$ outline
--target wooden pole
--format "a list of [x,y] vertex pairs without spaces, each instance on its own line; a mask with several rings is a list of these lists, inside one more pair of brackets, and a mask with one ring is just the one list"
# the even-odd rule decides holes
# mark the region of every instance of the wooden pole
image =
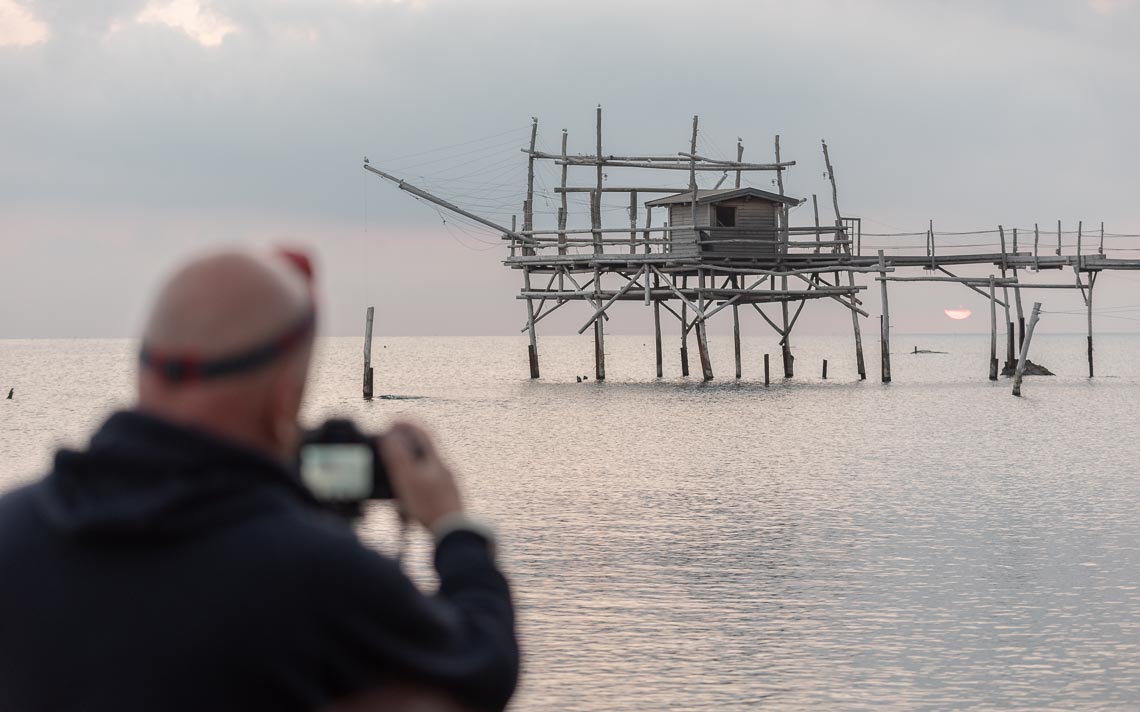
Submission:
[[[561,203],[558,216],[558,241],[559,245],[558,250],[558,255],[563,255],[567,254],[565,229],[567,224],[568,211],[566,190],[568,166],[564,163],[561,168]],[[563,128],[561,146],[563,159],[565,160],[567,153],[568,132]],[[560,290],[562,285],[561,277],[560,279]]]
[[764,373],[764,384],[766,387],[770,385],[770,359],[769,354],[765,353],[763,360],[764,365],[763,369]]
[[602,252],[602,236],[600,231],[601,223],[601,206],[603,182],[604,178],[602,151],[602,108],[599,103],[596,110],[596,191],[594,195],[595,225],[594,240],[595,238],[594,252],[597,254]]
[[1094,360],[1093,337],[1093,290],[1098,272],[1089,272],[1088,288],[1087,295],[1087,322],[1088,326],[1087,345],[1087,356],[1088,362],[1089,378],[1094,378]]
[[[837,196],[837,187],[833,167],[830,160],[826,141],[821,141],[827,172],[832,190],[833,204],[835,215],[835,228],[842,236],[843,224]],[[866,373],[861,336],[861,331],[858,318],[858,313],[853,307],[851,311],[856,353],[856,363],[860,380],[866,380]],[[848,271],[848,280],[849,286],[854,287],[855,283],[853,274]],[[846,249],[850,256],[851,250],[849,242]]]
[[[1015,279],[1014,294],[1018,327],[1018,349],[1023,342],[1024,344],[1025,332],[1025,320],[1022,302],[1020,282],[1018,274],[1018,270],[1015,266],[1011,268],[1013,277]],[[1013,252],[1016,256],[1018,249],[1018,229],[1013,227]]]
[[[791,352],[790,341],[790,335],[791,327],[788,301],[785,299],[780,302],[782,321],[782,327],[781,352],[784,378],[794,378],[794,357]],[[789,238],[786,207],[781,205],[778,209],[779,213],[780,225],[781,254],[787,255]],[[774,150],[776,163],[780,163],[780,136],[775,134],[774,143]],[[777,181],[779,195],[784,196],[784,184],[782,171],[777,171]],[[788,292],[788,278],[786,274],[781,277],[781,291]]]
[[[687,316],[688,308],[688,304],[682,301],[681,310],[681,345],[680,352],[682,376],[689,377],[689,364],[687,344],[689,324]],[[682,289],[687,289],[687,276],[682,276]]]
[[1060,256],[1062,253],[1062,227],[1061,222],[1062,221],[1058,220],[1057,225],[1057,244],[1056,255]]
[[[1009,294],[1007,285],[1002,284],[1007,339],[1006,360],[1005,371],[1007,372],[1015,366],[1015,339],[1009,305]],[[1007,277],[1008,264],[1005,235],[1003,226],[999,225],[999,230],[1001,253],[1000,269],[1003,280]]]
[[823,359],[822,366],[822,379],[827,381],[827,367],[828,363],[827,359]]
[[[702,369],[703,381],[709,381],[713,379],[713,375],[707,340],[706,325],[703,316],[697,314],[697,340]],[[705,306],[704,294],[705,282],[705,273],[704,269],[698,269],[698,306],[703,310]]]
[[[887,285],[887,281],[880,281],[882,306],[881,335],[881,378],[883,383],[891,383],[891,373],[889,331],[889,307]],[[881,276],[886,277],[884,250],[878,250],[878,258]]]
[[817,244],[815,250],[815,254],[820,254],[820,247],[818,243],[821,241],[821,237],[818,202],[817,195],[813,193],[812,198],[815,233],[815,237]]
[[935,232],[934,234],[932,219],[930,219],[928,223],[928,230],[930,246],[930,268],[932,271],[936,269],[935,244]]
[[1034,229],[1034,270],[1039,272],[1039,237],[1040,237],[1038,225],[1035,222]]
[[373,397],[373,368],[371,364],[372,341],[372,337],[374,314],[374,307],[369,306],[366,311],[366,320],[363,353],[364,357],[363,380],[363,398],[370,401]]
[[[737,150],[737,163],[741,162],[742,160],[744,148],[742,143],[742,139],[738,137]],[[735,173],[735,188],[741,188],[741,171],[737,170]]]
[[[654,300],[653,305],[654,317],[655,339],[656,372],[657,378],[663,378],[663,356],[661,330],[660,307],[660,300]],[[659,287],[659,277],[654,275],[653,280],[655,289]]]
[[1017,366],[1015,373],[1012,394],[1017,397],[1021,397],[1021,386],[1028,355],[1031,339],[1036,325],[1039,319],[1040,310],[1042,306],[1040,302],[1036,302],[1033,307],[1029,323],[1027,329],[1026,339],[1021,348]]
[[[523,231],[528,232],[534,230],[533,215],[534,183],[534,166],[535,162],[534,153],[537,136],[538,119],[532,116],[532,122],[530,140],[530,152],[528,159],[527,191],[524,206]],[[524,247],[523,255],[535,255],[535,249]]]
[[[605,380],[604,324],[604,319],[598,317],[594,322],[595,366],[595,376],[597,381]],[[596,308],[601,307],[602,303],[601,290],[601,274],[599,265],[594,266],[594,303]]]
[[[526,300],[528,320],[528,336],[529,340],[528,351],[530,372],[530,376],[533,380],[539,378],[539,364],[536,335],[536,329],[535,312],[532,298],[528,297]],[[529,268],[523,268],[525,292],[531,292],[531,277]]]
[[[738,305],[734,303],[732,307],[735,366],[735,378],[739,380],[742,376],[741,345],[740,325]],[[737,276],[732,276],[731,281],[733,288],[737,288],[739,285]]]
[[1076,265],[1079,271],[1082,265],[1081,263],[1082,251],[1083,227],[1083,221],[1079,221],[1078,224],[1077,253],[1077,261]]
[[1100,227],[1100,240],[1098,250],[1098,254],[1104,256],[1104,224],[1101,220]]
[[989,380],[996,381],[998,377],[997,336],[996,297],[995,290],[994,277],[991,273],[989,280],[990,313],[991,317],[991,345],[989,371]]

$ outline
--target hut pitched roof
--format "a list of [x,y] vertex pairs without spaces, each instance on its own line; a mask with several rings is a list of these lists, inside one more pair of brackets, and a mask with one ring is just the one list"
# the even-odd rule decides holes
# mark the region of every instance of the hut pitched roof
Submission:
[[[751,187],[743,188],[715,189],[698,189],[697,194],[697,204],[716,203],[743,197],[751,197],[792,206],[800,205],[804,201]],[[646,202],[646,206],[651,207],[678,204],[692,204],[692,191],[687,191]]]

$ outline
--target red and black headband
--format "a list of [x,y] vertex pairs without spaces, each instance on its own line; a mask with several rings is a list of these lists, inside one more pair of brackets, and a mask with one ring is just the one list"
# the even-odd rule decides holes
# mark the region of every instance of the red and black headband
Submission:
[[310,306],[302,317],[274,337],[243,352],[227,356],[203,358],[193,354],[162,353],[144,344],[140,350],[139,357],[141,366],[151,369],[168,382],[183,383],[222,377],[253,370],[277,359],[304,341],[314,331],[316,320],[313,269],[309,257],[301,252],[282,250],[277,253],[304,276],[310,292]]

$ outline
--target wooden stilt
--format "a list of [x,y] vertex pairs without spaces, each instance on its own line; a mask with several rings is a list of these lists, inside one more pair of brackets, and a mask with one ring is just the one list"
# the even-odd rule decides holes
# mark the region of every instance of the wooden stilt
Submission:
[[[686,303],[682,302],[681,309],[681,345],[680,352],[682,376],[687,378],[690,374],[687,343],[688,343],[689,322],[687,317],[688,307]],[[682,277],[682,289],[686,288],[687,277]]]
[[822,379],[825,380],[827,379],[828,362],[827,359],[823,359],[822,366]]
[[765,353],[763,360],[764,365],[763,369],[764,373],[764,384],[766,387],[770,385],[770,358],[769,354]]
[[363,398],[370,401],[373,397],[373,369],[371,365],[372,337],[374,314],[374,307],[369,306],[366,311],[366,320],[363,353],[364,357],[363,376]]
[[[1018,332],[1018,349],[1024,341],[1025,329],[1025,321],[1022,302],[1020,282],[1017,268],[1013,266],[1012,271],[1013,278],[1017,281],[1014,287],[1014,294],[1017,318]],[[1016,257],[1018,250],[1018,229],[1013,227],[1013,253]]]
[[[663,359],[660,312],[660,301],[656,299],[653,303],[655,340],[656,374],[657,378],[663,378]],[[654,274],[654,288],[659,288],[659,278]]]
[[[703,381],[709,381],[713,379],[713,375],[707,341],[706,324],[704,318],[698,315],[696,325],[698,346],[702,369]],[[703,310],[705,307],[704,295],[705,283],[705,275],[704,270],[698,270],[698,306]]]
[[[827,173],[832,190],[833,203],[835,218],[836,235],[847,239],[851,238],[845,231],[838,202],[836,181],[826,142],[822,141],[822,147]],[[857,369],[860,380],[866,380],[866,370],[864,358],[858,312],[852,307],[851,313],[856,353],[856,361]],[[855,287],[855,282],[853,272],[847,272],[848,286]],[[850,256],[851,252],[850,241],[846,246],[846,251]],[[835,284],[839,284],[838,274],[837,272]]]
[[1098,272],[1089,272],[1088,287],[1086,302],[1087,302],[1087,321],[1088,325],[1087,344],[1087,353],[1089,378],[1094,378],[1094,358],[1093,335],[1093,290]]
[[[1007,373],[1011,372],[1016,365],[1016,352],[1014,330],[1009,306],[1010,302],[1008,288],[1004,283],[1002,285],[1007,339],[1006,362],[1003,370]],[[1001,253],[1001,279],[1006,280],[1008,267],[1005,234],[1003,226],[999,225],[999,230]]]
[[[529,296],[526,300],[528,320],[528,332],[529,342],[528,349],[530,372],[530,376],[533,380],[539,378],[539,365],[536,334],[535,311],[533,301]],[[524,268],[524,287],[527,293],[531,291],[531,278],[529,269]]]
[[[604,319],[599,316],[594,322],[595,366],[595,374],[597,382],[605,380],[605,361],[604,338]],[[601,276],[599,267],[595,266],[594,277],[595,304],[599,307],[602,305],[601,290]]]
[[1012,394],[1020,398],[1022,380],[1028,357],[1028,353],[1033,332],[1039,319],[1041,304],[1040,302],[1036,302],[1033,307],[1029,323],[1027,329],[1026,339],[1021,348],[1017,366],[1015,373]]
[[[881,379],[883,383],[890,383],[892,379],[891,374],[889,330],[889,308],[887,284],[886,280],[880,280],[882,308],[881,327]],[[884,251],[878,249],[878,257],[881,277],[886,277],[886,269]]]
[[989,380],[994,381],[998,379],[997,337],[996,298],[994,279],[994,275],[990,274],[989,279],[990,313],[991,319],[991,342],[989,372]]
[[[740,379],[742,375],[741,338],[738,306],[735,303],[732,307],[735,367],[735,378]],[[733,288],[739,288],[738,278],[734,276],[731,281]]]

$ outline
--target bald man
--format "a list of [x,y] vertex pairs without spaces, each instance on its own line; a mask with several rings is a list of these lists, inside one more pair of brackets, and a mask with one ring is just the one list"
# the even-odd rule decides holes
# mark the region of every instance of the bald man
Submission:
[[363,546],[346,523],[324,511],[291,468],[299,438],[298,415],[305,389],[316,315],[307,260],[299,256],[225,252],[192,261],[169,279],[153,307],[140,352],[137,407],[110,416],[83,451],[61,450],[45,479],[0,498],[0,710],[122,710],[502,709],[514,691],[519,661],[509,589],[494,560],[492,534],[466,517],[455,481],[421,429],[397,424],[381,442],[381,454],[403,510],[435,536],[439,593],[422,595],[394,562]]

